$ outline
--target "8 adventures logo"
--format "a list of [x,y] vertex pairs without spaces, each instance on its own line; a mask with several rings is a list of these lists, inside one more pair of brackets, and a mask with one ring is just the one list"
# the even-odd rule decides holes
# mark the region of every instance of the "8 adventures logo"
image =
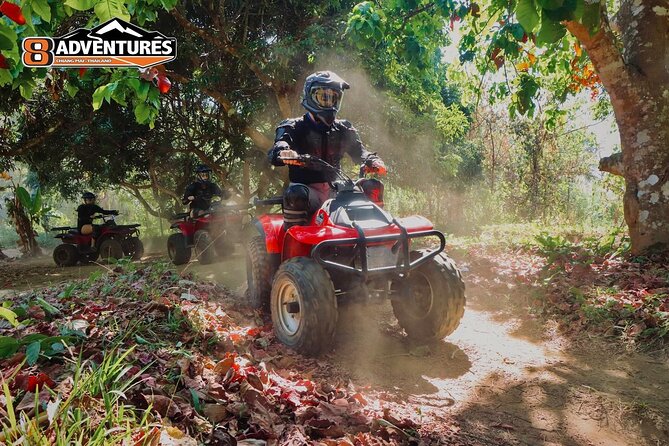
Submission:
[[22,45],[22,58],[24,66],[33,67],[147,67],[175,60],[177,53],[176,38],[163,36],[160,32],[148,31],[117,18],[112,19],[90,30],[81,28],[59,38],[41,37],[29,37],[24,39]]

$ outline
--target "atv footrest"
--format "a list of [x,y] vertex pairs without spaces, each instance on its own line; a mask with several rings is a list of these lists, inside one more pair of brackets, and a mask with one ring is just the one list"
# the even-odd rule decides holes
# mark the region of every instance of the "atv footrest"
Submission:
[[[316,261],[324,267],[351,273],[356,273],[365,276],[372,274],[406,273],[418,267],[444,250],[445,246],[445,237],[442,232],[435,230],[424,231],[409,233],[394,219],[395,224],[400,230],[400,234],[386,235],[366,236],[359,226],[354,225],[360,236],[356,238],[351,238],[328,240],[319,243],[312,248],[311,255]],[[341,263],[326,259],[322,257],[324,249],[338,246],[354,246],[359,267]],[[409,253],[409,242],[412,238],[437,237],[440,242],[439,248],[432,249],[420,257],[412,260]],[[375,260],[375,251],[381,246],[376,246],[385,242],[396,242],[392,249],[387,247],[395,256],[395,265],[389,266],[378,266]]]

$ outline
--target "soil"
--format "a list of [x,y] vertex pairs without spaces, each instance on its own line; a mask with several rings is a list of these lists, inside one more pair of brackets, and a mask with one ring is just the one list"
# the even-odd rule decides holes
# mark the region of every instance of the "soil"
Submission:
[[[393,322],[391,306],[386,302],[342,307],[335,350],[321,359],[339,379],[348,379],[355,386],[401,403],[407,411],[420,416],[424,430],[445,432],[456,444],[493,445],[669,445],[669,361],[659,356],[627,351],[618,344],[582,334],[577,339],[564,337],[557,329],[557,323],[533,317],[528,308],[530,290],[500,281],[495,271],[471,259],[460,259],[467,287],[468,306],[460,327],[443,342],[431,347],[410,345]],[[57,268],[48,256],[0,263],[0,296],[9,289],[30,289],[86,276],[104,266],[95,264],[71,268]],[[243,256],[237,254],[212,265],[202,266],[195,262],[185,266],[200,277],[218,281],[241,294],[245,277]]]

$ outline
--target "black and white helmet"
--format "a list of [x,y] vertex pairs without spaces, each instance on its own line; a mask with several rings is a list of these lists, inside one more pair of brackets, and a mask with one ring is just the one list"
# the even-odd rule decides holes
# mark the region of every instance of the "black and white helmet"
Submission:
[[307,77],[304,86],[302,105],[309,111],[329,125],[333,124],[336,114],[340,108],[344,90],[349,89],[350,85],[335,73],[328,71],[319,71]]

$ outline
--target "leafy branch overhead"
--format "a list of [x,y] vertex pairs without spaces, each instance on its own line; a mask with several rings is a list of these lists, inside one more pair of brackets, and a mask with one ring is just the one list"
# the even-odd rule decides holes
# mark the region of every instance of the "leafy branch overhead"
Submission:
[[[371,48],[384,53],[386,58],[396,58],[398,65],[407,65],[412,75],[424,77],[438,67],[443,55],[443,49],[451,43],[450,31],[454,31],[457,22],[459,39],[458,47],[461,63],[473,63],[481,76],[501,70],[504,76],[501,81],[495,80],[489,94],[490,100],[498,100],[512,95],[512,110],[525,114],[534,112],[541,86],[550,91],[558,102],[563,102],[569,94],[588,88],[598,95],[597,78],[587,74],[588,70],[592,71],[587,55],[580,51],[573,51],[573,39],[567,37],[565,21],[575,21],[584,25],[592,33],[597,32],[600,21],[600,5],[582,0],[521,0],[514,2],[495,0],[477,2],[439,1],[406,1],[394,0],[378,2],[365,1],[355,6],[348,20],[347,34],[361,52]],[[449,75],[458,80],[468,81],[452,70]],[[485,94],[479,87],[475,92],[479,95]]]
[[[24,37],[40,35],[58,36],[78,27],[92,27],[116,17],[128,21],[132,19],[142,25],[155,19],[160,11],[173,9],[177,0],[164,0],[155,2],[112,0],[67,0],[63,2],[50,2],[46,0],[29,0],[19,5],[6,1],[0,1],[0,87],[7,86],[19,90],[24,99],[30,99],[38,83],[61,82],[63,89],[71,96],[75,96],[85,85],[92,84],[95,90],[92,100],[93,109],[98,110],[104,101],[114,101],[125,107],[133,107],[138,122],[153,126],[160,107],[160,100],[156,98],[159,91],[165,93],[170,89],[164,73],[155,71],[150,77],[139,78],[138,70],[126,69],[122,70],[100,69],[97,75],[89,75],[86,69],[68,69],[50,70],[25,67],[21,61],[19,44]],[[155,78],[156,87],[152,87],[151,82]]]

